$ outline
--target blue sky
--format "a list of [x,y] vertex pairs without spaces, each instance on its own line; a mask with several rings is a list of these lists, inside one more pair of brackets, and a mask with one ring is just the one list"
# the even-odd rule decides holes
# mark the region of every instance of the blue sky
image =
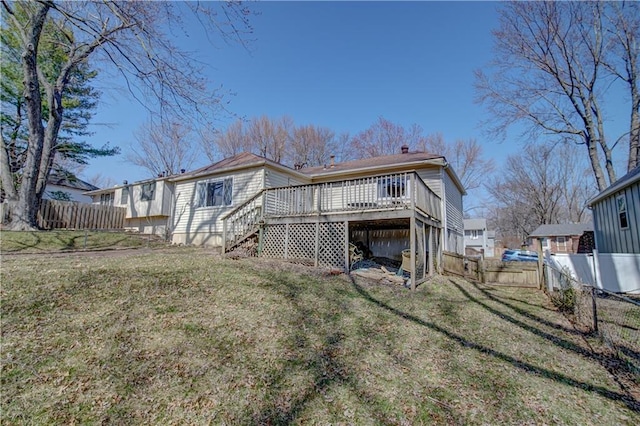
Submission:
[[[296,124],[314,124],[329,127],[337,133],[348,132],[353,135],[367,128],[381,116],[406,126],[417,123],[428,133],[440,132],[450,141],[460,138],[476,138],[484,145],[488,155],[506,152],[505,145],[498,146],[483,138],[478,126],[484,115],[482,107],[473,103],[473,70],[486,64],[491,58],[491,29],[497,25],[496,3],[470,2],[265,2],[250,5],[261,14],[252,18],[254,33],[248,51],[237,45],[226,45],[220,41],[214,48],[201,33],[192,37],[201,60],[208,64],[212,81],[235,93],[228,107],[233,113],[250,118],[264,114],[274,118],[290,115]],[[100,85],[104,95],[95,120],[93,143],[99,145],[109,142],[125,151],[133,140],[133,133],[147,117],[146,112],[121,90],[114,90],[104,82]],[[99,174],[116,182],[140,180],[149,177],[149,172],[126,163],[122,156],[93,160],[82,175],[89,177]],[[222,128],[233,119],[221,117]]]
[[[247,118],[264,115],[277,118],[288,114],[297,125],[312,124],[328,127],[338,134],[347,132],[353,135],[367,128],[381,116],[407,127],[416,122],[428,134],[441,132],[446,141],[474,138],[481,143],[487,157],[494,158],[498,166],[521,147],[515,130],[506,142],[490,140],[482,131],[481,122],[487,118],[484,108],[474,102],[474,70],[487,65],[493,56],[492,30],[498,27],[498,2],[260,2],[249,6],[260,14],[251,18],[254,32],[248,51],[237,44],[226,45],[221,41],[214,47],[202,33],[190,33],[191,48],[207,66],[210,80],[235,94],[228,107],[231,112]],[[102,82],[103,98],[95,122],[111,124],[94,126],[93,144],[100,145],[109,142],[125,151],[134,140],[133,133],[147,118],[147,113],[121,90],[112,90],[111,82]],[[121,156],[93,160],[82,175],[88,179],[98,174],[114,183],[130,182],[150,177],[149,172],[126,163]],[[224,128],[233,118],[221,117],[220,127]],[[198,29],[199,24],[187,22],[186,27]],[[204,155],[196,167],[208,163]]]

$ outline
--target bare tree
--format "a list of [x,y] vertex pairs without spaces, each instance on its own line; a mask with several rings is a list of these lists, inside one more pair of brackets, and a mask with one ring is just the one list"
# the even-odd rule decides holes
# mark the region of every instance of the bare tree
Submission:
[[137,143],[131,146],[131,150],[126,157],[127,161],[148,170],[153,177],[165,174],[178,174],[181,169],[190,169],[197,158],[198,153],[194,148],[192,130],[188,124],[174,120],[163,119],[157,122],[150,120],[140,126],[135,135]]
[[113,179],[98,172],[97,174],[90,176],[87,180],[89,183],[99,188],[108,188],[113,186],[118,183]]
[[290,136],[294,126],[292,119],[290,117],[284,116],[278,119],[271,119],[265,115],[251,120],[248,127],[247,136],[253,146],[253,151],[259,155],[279,163],[283,161],[286,153],[286,149],[291,137]]
[[541,147],[529,144],[521,154],[509,156],[500,174],[488,182],[486,188],[493,198],[494,202],[489,212],[493,225],[497,227],[503,236],[513,236],[522,240],[540,225],[547,224],[582,221],[586,219],[586,202],[594,193],[594,186],[586,167],[576,159],[576,147],[569,144]]
[[224,158],[231,157],[242,152],[253,152],[252,144],[247,132],[246,126],[244,121],[240,119],[230,124],[224,131],[219,130],[211,132],[214,135],[208,134],[201,139],[201,145],[210,161],[214,161],[219,160],[220,155]]
[[616,76],[618,80],[627,84],[629,92],[631,109],[629,124],[629,153],[627,169],[629,171],[640,165],[640,83],[639,79],[640,65],[639,55],[640,45],[640,5],[636,2],[612,2],[606,6],[608,22],[607,29],[612,40],[611,47],[606,51],[605,64],[608,70]]
[[353,155],[355,159],[359,159],[400,153],[401,145],[407,145],[410,149],[414,149],[423,142],[423,130],[419,125],[414,124],[408,129],[383,117],[379,117],[378,120],[367,129],[357,134],[351,139],[350,144]]
[[[214,33],[235,36],[249,29],[247,9],[237,3],[201,3],[87,1],[83,2],[46,1],[16,2],[1,0],[3,15],[2,23],[11,22],[19,31],[18,35],[21,65],[24,83],[24,108],[28,126],[28,144],[20,186],[11,180],[9,160],[4,139],[0,151],[0,175],[7,197],[11,229],[34,229],[36,221],[36,215],[52,164],[65,109],[62,99],[73,72],[90,58],[110,61],[124,79],[133,96],[142,101],[153,98],[160,112],[172,111],[176,114],[186,116],[206,112],[218,106],[220,98],[209,90],[198,63],[186,52],[179,49],[171,42],[172,37],[164,31],[180,26],[183,13],[190,7],[201,23]],[[54,22],[66,37],[60,39],[58,48],[65,52],[59,69],[46,76],[42,69],[43,59],[38,55],[46,22]],[[214,8],[222,8],[223,13],[215,14]],[[43,110],[43,95],[46,99],[47,110]]]
[[418,148],[428,152],[445,156],[448,162],[453,165],[455,171],[467,191],[472,191],[480,187],[485,180],[487,175],[490,175],[495,169],[495,164],[493,159],[484,159],[482,146],[478,143],[476,139],[458,139],[453,144],[446,143],[441,133],[437,133],[424,138]]
[[[614,84],[625,82],[637,93],[637,82],[638,22],[640,15],[636,4],[620,6],[626,13],[617,15],[618,19],[607,19],[608,14],[616,5],[600,2],[510,2],[501,9],[500,28],[494,32],[496,44],[496,55],[489,74],[477,70],[478,100],[487,106],[493,118],[491,129],[497,134],[503,134],[509,126],[518,122],[527,124],[530,136],[534,137],[542,133],[556,136],[557,141],[571,141],[584,145],[598,188],[603,190],[616,179],[612,156],[612,148],[605,130],[605,93]],[[633,166],[637,153],[637,144],[632,135],[629,145],[629,166]],[[632,122],[638,113],[632,113],[631,133],[637,132],[637,125]],[[638,111],[638,100],[633,98],[630,111]],[[611,53],[618,50],[618,57]],[[618,68],[621,72],[610,73]]]
[[335,141],[335,133],[331,130],[327,128],[313,125],[303,125],[294,128],[289,149],[288,162],[294,166],[303,167],[307,167],[320,166],[328,163],[331,155],[337,155],[337,149]]

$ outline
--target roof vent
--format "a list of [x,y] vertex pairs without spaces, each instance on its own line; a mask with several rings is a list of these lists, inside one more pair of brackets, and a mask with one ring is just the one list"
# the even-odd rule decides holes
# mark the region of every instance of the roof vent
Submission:
[[409,151],[409,146],[405,144],[401,146],[401,153],[403,154],[407,154]]

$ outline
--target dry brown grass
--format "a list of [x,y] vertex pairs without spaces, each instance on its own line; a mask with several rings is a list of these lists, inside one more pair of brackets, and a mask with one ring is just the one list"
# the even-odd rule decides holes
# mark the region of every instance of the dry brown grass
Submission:
[[30,256],[2,260],[2,424],[136,423],[155,424],[639,424],[638,402],[619,386],[579,333],[551,305],[544,294],[533,290],[480,287],[458,279],[437,278],[414,292],[396,287],[376,286],[339,276],[327,276],[308,267],[258,259],[224,260],[202,249],[178,248],[168,251],[122,256],[70,256],[52,259]]

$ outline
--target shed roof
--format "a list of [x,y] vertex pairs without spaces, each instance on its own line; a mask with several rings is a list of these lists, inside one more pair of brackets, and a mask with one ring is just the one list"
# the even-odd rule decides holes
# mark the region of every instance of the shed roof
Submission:
[[528,236],[531,237],[539,237],[562,236],[571,236],[582,235],[586,231],[593,231],[593,223],[571,223],[567,224],[549,224],[541,225]]
[[640,165],[619,179],[611,185],[606,189],[597,195],[588,202],[588,206],[591,207],[596,203],[602,200],[610,195],[619,191],[636,182],[640,181]]

